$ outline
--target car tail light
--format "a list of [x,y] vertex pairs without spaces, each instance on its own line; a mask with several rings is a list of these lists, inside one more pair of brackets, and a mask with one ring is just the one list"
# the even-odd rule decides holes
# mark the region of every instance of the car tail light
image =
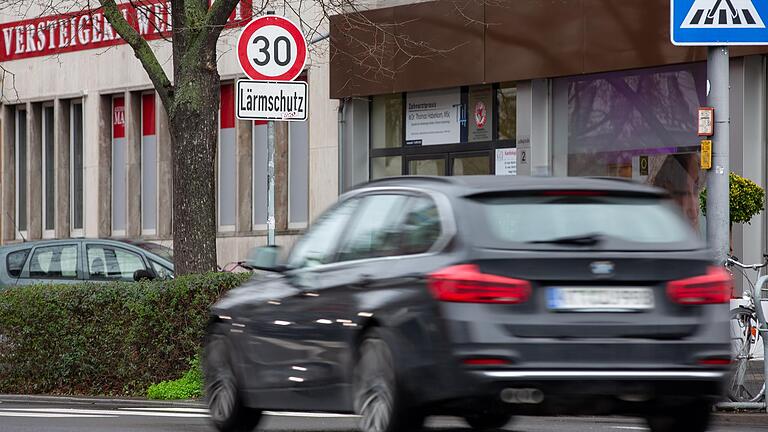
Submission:
[[699,365],[710,366],[726,366],[731,364],[731,358],[715,357],[711,357],[713,358],[708,358],[700,359],[698,362]]
[[710,267],[706,275],[698,276],[669,282],[667,286],[667,293],[669,297],[673,302],[686,305],[699,305],[706,304],[725,303],[729,302],[731,295],[732,281],[731,277],[723,268],[717,267]]
[[529,281],[482,273],[477,265],[469,264],[448,267],[431,273],[428,278],[428,285],[434,297],[439,300],[449,302],[516,304],[525,302],[529,299],[531,292],[531,285]]
[[508,360],[501,358],[470,358],[462,360],[464,364],[470,366],[493,366],[506,365],[510,363]]

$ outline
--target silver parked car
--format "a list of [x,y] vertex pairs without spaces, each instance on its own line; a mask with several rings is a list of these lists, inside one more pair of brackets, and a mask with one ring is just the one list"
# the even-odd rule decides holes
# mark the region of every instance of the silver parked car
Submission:
[[75,283],[85,281],[132,281],[144,279],[166,279],[174,277],[173,253],[170,248],[154,243],[143,241],[97,239],[81,239],[64,239],[27,242],[0,247],[0,289],[11,286],[39,283]]

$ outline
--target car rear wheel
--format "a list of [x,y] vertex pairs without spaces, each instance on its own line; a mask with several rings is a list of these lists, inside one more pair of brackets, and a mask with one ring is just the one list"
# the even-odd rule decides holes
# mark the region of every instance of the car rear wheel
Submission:
[[424,416],[420,414],[418,410],[408,410],[405,403],[403,393],[398,383],[392,352],[381,331],[373,328],[364,338],[359,350],[359,358],[354,373],[354,403],[356,412],[361,416],[360,423],[361,432],[406,432],[422,430]]
[[218,431],[223,432],[250,432],[254,430],[262,415],[261,411],[244,406],[241,399],[236,378],[231,365],[229,347],[223,335],[214,334],[209,336],[204,351],[203,361],[205,394],[211,420]]
[[467,424],[473,429],[479,431],[485,431],[498,429],[503,427],[510,422],[512,417],[510,414],[502,413],[480,413],[464,417]]
[[704,401],[699,401],[672,411],[665,412],[660,414],[649,416],[647,420],[649,428],[652,432],[678,432],[682,431],[689,432],[705,432],[710,422],[711,414],[711,404]]

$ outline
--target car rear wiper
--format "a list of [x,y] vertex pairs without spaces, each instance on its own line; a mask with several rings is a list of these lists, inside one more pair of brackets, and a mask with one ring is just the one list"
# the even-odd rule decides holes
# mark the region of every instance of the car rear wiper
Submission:
[[595,233],[593,234],[588,234],[584,235],[563,237],[546,240],[529,241],[528,244],[558,244],[566,245],[591,246],[600,243],[603,239],[603,235]]

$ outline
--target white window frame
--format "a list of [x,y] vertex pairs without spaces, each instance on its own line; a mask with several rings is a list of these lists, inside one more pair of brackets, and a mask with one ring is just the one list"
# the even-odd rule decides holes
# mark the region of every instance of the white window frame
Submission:
[[54,172],[55,174],[56,149],[55,145],[56,125],[55,108],[52,101],[42,104],[41,115],[41,139],[42,185],[41,191],[42,199],[42,237],[45,239],[52,239],[56,237],[56,230],[57,222],[55,200],[57,193],[57,186],[54,173],[53,194],[54,204],[54,229],[46,229],[47,209],[47,191],[46,187],[47,183],[47,173],[46,142],[46,109],[49,108],[53,109],[53,129],[52,134],[54,142],[53,153]]
[[[110,141],[112,159],[114,160],[115,143],[114,130],[114,115],[115,109],[114,100],[123,96],[124,102],[124,116],[128,106],[129,101],[128,98],[121,94],[112,95],[110,110],[110,129],[111,143]],[[122,229],[118,230],[112,229],[112,237],[125,237],[127,230],[127,218],[128,214],[127,203],[127,194],[126,192],[125,213],[126,229]],[[111,186],[110,199],[111,197],[110,204],[111,225],[113,225],[114,219],[114,213],[115,205],[114,186]],[[111,163],[111,171],[110,176],[113,184],[115,181],[114,168],[114,164]],[[123,181],[127,184],[127,169]],[[126,136],[124,137],[127,146],[127,130],[125,130]],[[123,127],[127,129],[127,125],[125,123]]]
[[[155,160],[158,161],[159,148],[158,131],[157,127],[159,110],[157,108],[157,98],[154,91],[149,91],[141,93],[141,120],[140,125],[141,137],[139,157],[140,165],[140,206],[143,201],[142,195],[144,190],[144,173],[143,158],[144,150],[143,141],[144,137],[143,132],[144,128],[143,101],[144,96],[153,94],[155,107],[154,111],[155,121]],[[158,185],[159,187],[159,172],[157,164],[154,166],[156,183],[155,186],[155,229],[144,229],[144,220],[145,214],[143,206],[141,208],[140,219],[141,229],[141,233],[144,237],[157,235],[159,200]]]
[[82,155],[84,163],[85,139],[85,116],[83,99],[75,99],[70,102],[70,132],[69,136],[70,174],[69,185],[70,183],[70,237],[84,237],[85,215],[85,172],[82,173],[83,177],[82,185],[83,189],[83,195],[81,204],[83,208],[81,209],[82,215],[82,227],[78,229],[73,228],[73,223],[75,210],[74,205],[74,179],[75,175],[74,154],[74,130],[75,122],[72,108],[76,105],[80,105],[81,114],[82,143]]
[[[287,188],[287,211],[288,229],[294,230],[305,229],[308,227],[308,221],[304,222],[293,222],[290,220],[291,214],[291,172],[292,168],[291,147],[291,129],[289,124],[287,135],[287,144],[288,148],[287,155],[288,163]],[[311,151],[309,142],[310,136],[309,127],[307,124],[307,137],[308,141],[307,146],[307,154],[308,170],[309,170],[310,155]],[[306,185],[307,191],[307,218],[309,221],[309,178],[310,176],[308,171],[307,175],[307,181]],[[308,118],[305,122],[309,122]]]
[[[251,181],[252,185],[251,208],[252,212],[252,231],[264,231],[268,230],[268,223],[256,223],[256,216],[257,205],[256,196],[256,174],[257,176],[255,159],[257,155],[256,130],[257,126],[254,121],[251,121],[252,135],[252,156],[251,165],[252,177]],[[266,202],[264,210],[266,215]],[[264,175],[267,173],[261,173]]]
[[[24,111],[28,116],[28,113],[25,106],[21,105],[16,107],[14,116],[15,152],[15,216],[14,227],[16,239],[21,240],[28,238],[28,225],[26,230],[19,230],[20,210],[18,199],[20,190],[19,165],[19,112]],[[25,144],[25,158],[27,177],[29,177],[28,169],[29,149],[28,143],[29,139]],[[27,126],[25,123],[26,137],[27,139],[29,134]],[[29,204],[29,197],[27,193],[25,205]],[[26,215],[25,225],[28,223],[28,215]],[[23,187],[27,188],[27,183],[25,180]],[[27,211],[25,208],[25,214]]]
[[[220,193],[222,185],[221,178],[221,129],[221,107],[219,107],[217,118],[217,147],[216,162],[217,166],[216,179],[216,210],[217,230],[221,233],[236,232],[236,224],[230,225],[221,225],[221,209],[222,211]],[[221,93],[221,88],[228,83],[222,83],[219,90]],[[237,221],[237,209],[235,209],[235,221]],[[233,186],[237,189],[237,183]],[[235,140],[237,141],[237,137],[235,134]],[[237,197],[234,202],[237,203]],[[235,147],[237,143],[235,141]]]

